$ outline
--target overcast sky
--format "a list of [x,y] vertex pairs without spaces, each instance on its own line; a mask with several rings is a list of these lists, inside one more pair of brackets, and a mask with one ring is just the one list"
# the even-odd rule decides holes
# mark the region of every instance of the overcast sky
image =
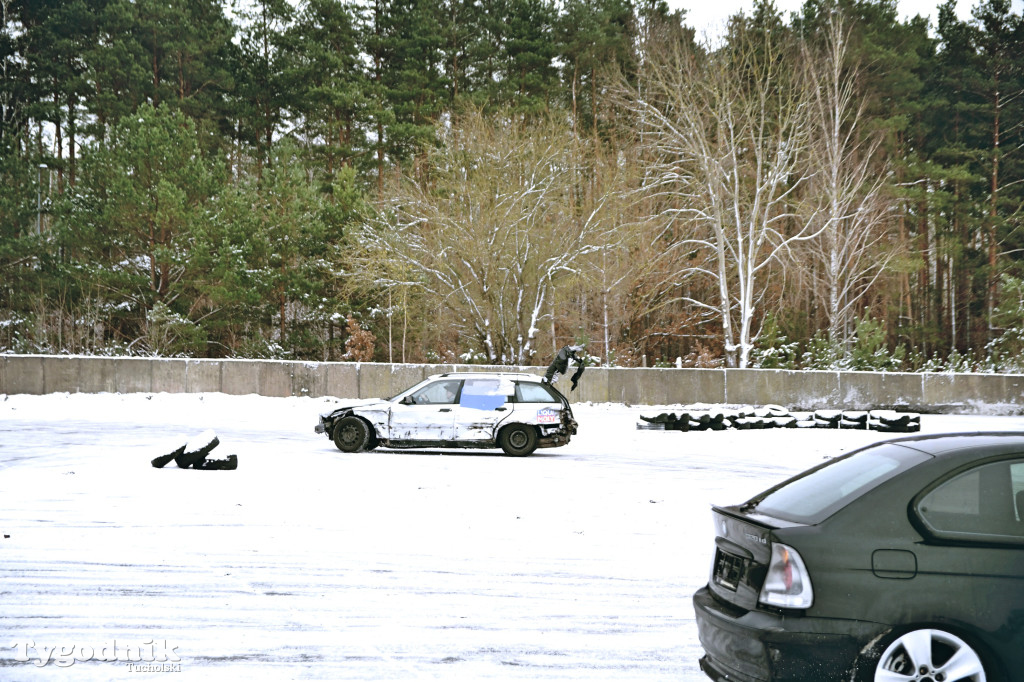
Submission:
[[[686,18],[689,25],[694,27],[700,34],[706,31],[711,36],[719,36],[728,17],[742,10],[749,14],[753,5],[752,0],[668,0],[669,7],[687,10]],[[934,28],[937,18],[937,7],[945,0],[897,0],[901,18],[908,18],[919,14],[930,18]],[[796,12],[803,5],[803,0],[775,0],[776,6],[786,18],[792,12]],[[957,9],[958,15],[963,19],[969,19],[972,6],[978,5],[978,0],[958,0]],[[1024,0],[1012,0],[1011,7],[1014,14],[1021,14]]]

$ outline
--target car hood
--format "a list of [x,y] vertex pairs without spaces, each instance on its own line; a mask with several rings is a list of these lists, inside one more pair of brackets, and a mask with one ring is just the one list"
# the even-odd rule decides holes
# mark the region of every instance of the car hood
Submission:
[[354,409],[386,405],[390,402],[384,399],[375,398],[373,399],[347,399],[337,401],[332,409],[327,412],[321,413],[321,416],[329,416],[341,411]]

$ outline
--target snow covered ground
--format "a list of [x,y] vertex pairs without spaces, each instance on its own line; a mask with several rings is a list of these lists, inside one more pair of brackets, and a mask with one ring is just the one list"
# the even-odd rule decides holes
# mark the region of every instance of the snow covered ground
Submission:
[[[312,428],[332,400],[201,394],[0,395],[0,680],[110,680],[171,670],[174,679],[487,680],[704,680],[690,597],[706,580],[713,546],[709,504],[737,502],[829,456],[888,436],[872,432],[811,429],[681,433],[635,429],[639,417],[665,408],[603,404],[575,406],[580,432],[570,445],[518,460],[494,451],[378,451],[345,456]],[[214,429],[221,441],[210,457],[239,456],[237,471],[153,469],[149,462],[206,429]],[[1024,417],[925,416],[922,432],[1024,428]]]

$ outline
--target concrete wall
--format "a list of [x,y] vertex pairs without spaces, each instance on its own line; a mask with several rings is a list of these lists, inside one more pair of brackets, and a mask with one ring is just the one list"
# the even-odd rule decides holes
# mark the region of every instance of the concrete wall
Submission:
[[[576,392],[569,392],[570,380],[564,376],[557,386],[574,402],[617,402],[641,405],[708,404],[777,404],[792,409],[866,409],[886,407],[923,412],[957,413],[1024,414],[1024,375],[964,374],[934,374],[716,369],[635,368],[588,368]],[[524,371],[542,375],[544,367],[515,368],[456,365],[397,365],[374,363],[328,363],[279,361],[124,358],[72,356],[0,355],[0,394],[93,393],[221,392],[234,395],[253,394],[278,397],[296,396],[354,398],[389,397],[432,374],[455,371]]]

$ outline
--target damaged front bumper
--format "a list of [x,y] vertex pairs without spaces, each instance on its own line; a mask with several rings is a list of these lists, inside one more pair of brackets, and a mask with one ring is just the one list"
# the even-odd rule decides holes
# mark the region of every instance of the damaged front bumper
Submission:
[[326,434],[329,438],[331,435],[331,430],[338,416],[337,414],[332,412],[332,413],[323,414],[319,415],[319,421],[314,428],[315,433],[320,434]]

